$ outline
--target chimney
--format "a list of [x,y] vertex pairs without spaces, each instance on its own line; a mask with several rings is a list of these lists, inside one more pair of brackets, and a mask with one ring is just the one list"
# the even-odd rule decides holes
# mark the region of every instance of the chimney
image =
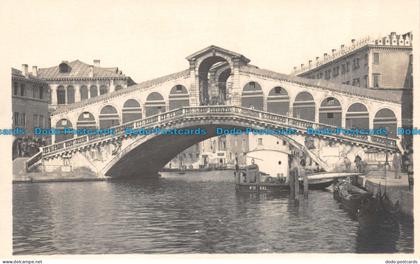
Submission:
[[352,44],[355,44],[355,41],[357,40],[353,39],[351,41]]
[[329,55],[326,53],[324,53],[324,59]]
[[332,54],[334,54],[336,50],[337,49],[332,49]]
[[346,46],[344,44],[341,44],[341,49],[342,49]]
[[28,76],[28,65],[26,64],[22,64],[22,72],[24,76]]
[[396,32],[391,32],[391,36],[397,35],[396,34]]
[[301,64],[301,69],[303,69],[304,65],[305,64]]
[[312,60],[309,60],[308,63],[310,67],[312,63]]
[[32,66],[32,75],[36,77],[39,75],[36,73],[38,73],[38,69],[37,66]]
[[96,59],[92,62],[94,62],[94,67],[100,67],[100,60],[98,59]]
[[295,67],[294,65],[293,70],[296,71],[297,69],[296,65]]
[[93,65],[89,65],[89,77],[93,77]]

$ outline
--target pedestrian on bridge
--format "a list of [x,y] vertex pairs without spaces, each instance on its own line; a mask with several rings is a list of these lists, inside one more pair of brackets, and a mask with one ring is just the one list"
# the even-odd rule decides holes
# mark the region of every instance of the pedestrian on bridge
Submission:
[[393,161],[394,173],[395,173],[394,178],[397,179],[401,179],[401,174],[400,176],[401,168],[401,157],[399,153],[400,152],[396,152],[393,157]]

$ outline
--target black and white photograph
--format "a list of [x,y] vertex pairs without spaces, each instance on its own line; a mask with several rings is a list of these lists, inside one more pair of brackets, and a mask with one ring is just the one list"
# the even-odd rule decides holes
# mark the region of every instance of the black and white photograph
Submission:
[[26,259],[36,263],[59,263],[60,258],[91,255],[112,256],[155,256],[166,255],[196,257],[228,256],[238,259],[267,254],[276,262],[291,253],[306,262],[324,259],[331,255],[347,263],[354,256],[378,257],[384,263],[415,263],[419,261],[415,245],[415,164],[417,129],[415,88],[418,84],[419,0],[319,1],[246,1],[170,0],[146,1],[62,1],[38,0],[0,3],[0,25],[3,51],[0,137],[4,191],[0,198],[4,222],[0,227],[5,234],[0,259],[5,263]]

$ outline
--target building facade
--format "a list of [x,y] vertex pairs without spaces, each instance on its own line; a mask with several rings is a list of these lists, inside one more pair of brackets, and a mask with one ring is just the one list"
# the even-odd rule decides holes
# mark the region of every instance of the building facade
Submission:
[[38,68],[34,65],[33,74],[48,83],[50,97],[49,101],[50,105],[50,110],[53,111],[58,107],[78,102],[101,95],[126,88],[131,85],[135,84],[131,78],[125,75],[116,67],[108,68],[100,66],[100,60],[94,60],[93,66],[78,60],[70,62],[66,61],[62,61],[59,65],[46,68]]
[[182,168],[191,169],[211,169],[234,168],[237,159],[238,164],[241,166],[246,164],[246,153],[249,149],[249,139],[248,135],[227,135],[215,137],[205,140],[190,147],[179,154],[164,167],[171,169],[178,169]]
[[411,32],[399,35],[392,31],[391,34],[382,38],[377,39],[367,38],[357,41],[353,39],[350,46],[341,45],[340,50],[333,49],[330,54],[324,53],[323,59],[316,57],[315,61],[309,60],[308,64],[302,64],[300,69],[294,68],[293,75],[314,79],[322,79],[338,83],[368,88],[381,89],[412,89],[413,85],[412,78],[412,36]]
[[24,64],[21,71],[16,69],[12,68],[12,76],[11,81],[12,93],[12,104],[13,122],[12,129],[20,128],[26,132],[20,135],[16,135],[16,138],[13,144],[13,158],[21,156],[29,156],[33,154],[39,146],[47,143],[48,138],[36,135],[33,133],[35,128],[50,128],[50,122],[48,108],[48,84],[43,80],[39,78],[34,74],[28,71],[28,65]]

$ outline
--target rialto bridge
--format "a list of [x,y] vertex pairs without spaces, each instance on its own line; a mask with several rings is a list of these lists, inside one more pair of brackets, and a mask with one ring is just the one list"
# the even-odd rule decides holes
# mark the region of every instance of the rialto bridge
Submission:
[[[401,98],[392,97],[385,91],[331,83],[325,81],[300,78],[265,70],[249,64],[250,60],[243,55],[214,46],[210,46],[187,57],[189,69],[141,83],[112,93],[106,94],[60,108],[51,116],[51,126],[57,129],[72,128],[105,128],[114,127],[120,132],[115,135],[89,136],[55,135],[54,144],[43,148],[41,152],[28,162],[28,167],[41,164],[46,172],[62,166],[69,166],[70,170],[88,172],[98,175],[119,176],[123,175],[130,176],[143,172],[156,172],[177,154],[190,146],[215,135],[210,133],[204,136],[128,136],[121,132],[125,127],[161,127],[186,128],[200,127],[211,131],[216,126],[230,127],[283,128],[296,128],[299,132],[294,141],[304,143],[306,137],[305,128],[337,127],[366,129],[373,128],[386,128],[390,133],[388,137],[374,136],[354,136],[332,135],[313,136],[318,142],[334,142],[341,146],[340,152],[350,152],[349,146],[359,151],[374,150],[380,152],[385,150],[398,151],[399,141],[395,134],[396,128],[401,126]],[[318,163],[324,164],[321,150],[310,150],[311,154]]]

